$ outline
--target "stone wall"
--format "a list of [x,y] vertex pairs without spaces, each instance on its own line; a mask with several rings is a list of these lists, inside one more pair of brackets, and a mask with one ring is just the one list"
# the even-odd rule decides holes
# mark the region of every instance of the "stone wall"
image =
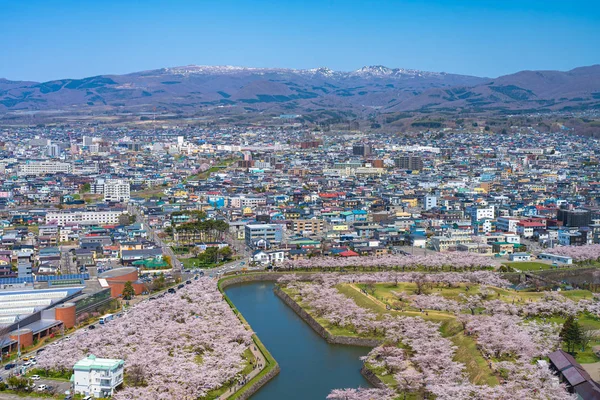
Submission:
[[373,386],[378,388],[382,388],[382,389],[387,387],[383,381],[378,377],[376,375],[374,372],[363,365],[360,372],[364,376],[366,380],[370,382]]
[[272,369],[253,384],[245,391],[236,398],[242,400],[246,400],[250,398],[254,394],[263,386],[276,376],[280,372],[280,368],[277,363],[273,369]]
[[221,289],[224,289],[232,285],[251,282],[268,282],[277,281],[281,277],[285,275],[281,273],[260,273],[258,274],[244,274],[228,278],[223,279],[220,284]]
[[[292,298],[278,287],[275,287],[274,293],[280,298],[316,332],[329,343],[336,344],[371,347],[372,348],[381,344],[381,340],[364,338],[340,336],[332,335]],[[259,273],[257,274],[246,274],[223,280],[220,284],[222,290],[232,285],[253,282],[272,282],[287,274],[281,273]],[[280,372],[280,368],[277,363],[275,367],[253,384],[242,394],[237,397],[237,399],[244,400],[248,399],[270,380]],[[370,370],[363,365],[361,373],[373,386],[381,388],[386,387],[384,383]],[[308,281],[312,279],[312,274],[307,274],[300,278]]]
[[309,326],[329,343],[336,344],[340,344],[357,346],[374,347],[378,346],[381,342],[376,339],[371,339],[365,338],[340,336],[332,335],[306,311],[293,299],[279,288],[277,286],[274,291],[277,296],[279,297],[306,322]]

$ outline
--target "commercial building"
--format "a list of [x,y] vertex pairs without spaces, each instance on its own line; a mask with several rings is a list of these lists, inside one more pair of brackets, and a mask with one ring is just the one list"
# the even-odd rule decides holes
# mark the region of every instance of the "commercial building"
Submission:
[[274,244],[282,243],[283,235],[283,229],[282,225],[276,224],[249,224],[245,226],[245,240],[247,245],[254,248],[267,248]]
[[370,156],[372,153],[372,149],[371,145],[365,144],[357,144],[353,145],[353,155],[359,156],[366,157]]
[[119,359],[106,359],[98,358],[92,354],[81,360],[76,363],[73,368],[74,372],[73,380],[74,390],[75,394],[89,395],[98,398],[103,398],[112,396],[116,388],[123,383],[124,361]]
[[554,263],[568,264],[569,265],[573,263],[573,262],[572,258],[567,256],[563,256],[546,253],[542,253],[538,255],[538,259],[546,260],[550,261]]

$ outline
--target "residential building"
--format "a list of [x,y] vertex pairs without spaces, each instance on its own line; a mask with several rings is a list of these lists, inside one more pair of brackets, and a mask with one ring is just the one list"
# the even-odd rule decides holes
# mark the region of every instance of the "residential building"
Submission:
[[105,202],[125,202],[129,201],[130,197],[130,184],[127,180],[113,179],[109,179],[105,181],[104,186],[103,193]]
[[295,219],[293,222],[293,229],[294,233],[299,234],[319,234],[323,232],[325,228],[325,223],[323,220],[315,219],[304,220],[302,219]]
[[71,164],[62,162],[52,161],[27,161],[26,163],[19,165],[18,174],[20,176],[34,176],[47,174],[72,173],[72,168]]
[[93,355],[89,356],[77,362],[74,366],[73,386],[75,394],[89,395],[98,398],[108,397],[112,396],[116,388],[123,383],[124,367],[124,361],[119,359],[108,359],[98,358]]
[[48,212],[45,217],[46,224],[55,224],[59,226],[63,226],[67,224],[78,223],[94,223],[107,225],[110,224],[118,224],[120,216],[126,212],[124,209],[120,210],[92,211],[82,210],[76,210],[54,211]]

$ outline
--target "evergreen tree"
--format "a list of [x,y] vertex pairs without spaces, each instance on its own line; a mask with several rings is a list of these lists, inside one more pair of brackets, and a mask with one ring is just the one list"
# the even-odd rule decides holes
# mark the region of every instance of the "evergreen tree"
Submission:
[[582,331],[581,327],[578,323],[573,316],[569,316],[566,320],[560,332],[560,337],[562,341],[567,347],[567,352],[571,353],[575,352],[576,346],[581,343],[582,335]]
[[124,286],[123,292],[122,293],[123,299],[128,300],[130,300],[134,295],[134,289],[132,285],[131,281],[127,281]]

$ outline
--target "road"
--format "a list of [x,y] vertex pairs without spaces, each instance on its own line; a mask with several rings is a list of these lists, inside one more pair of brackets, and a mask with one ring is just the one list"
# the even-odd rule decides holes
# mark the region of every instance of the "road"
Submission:
[[70,250],[74,249],[78,246],[60,246],[61,255],[60,264],[60,268],[61,274],[74,274],[78,273],[76,262],[73,261],[73,256]]
[[142,223],[148,235],[148,239],[152,241],[162,248],[163,254],[169,256],[172,262],[172,266],[175,271],[182,271],[183,265],[176,257],[170,246],[167,246],[163,241],[157,234],[153,228],[151,228],[145,215],[136,206],[129,204],[128,207],[128,212],[132,215],[136,215],[136,222]]

